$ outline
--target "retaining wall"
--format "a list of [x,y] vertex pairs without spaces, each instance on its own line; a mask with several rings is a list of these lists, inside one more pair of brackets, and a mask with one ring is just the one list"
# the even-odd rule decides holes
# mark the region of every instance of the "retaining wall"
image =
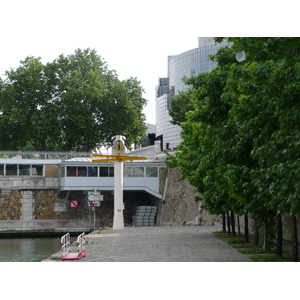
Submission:
[[12,190],[9,194],[1,195],[0,198],[0,230],[2,233],[29,232],[63,232],[68,231],[73,232],[90,231],[93,227],[93,222],[90,216],[87,212],[87,204],[82,203],[75,209],[71,208],[68,202],[58,196],[58,190],[24,190],[20,191]]

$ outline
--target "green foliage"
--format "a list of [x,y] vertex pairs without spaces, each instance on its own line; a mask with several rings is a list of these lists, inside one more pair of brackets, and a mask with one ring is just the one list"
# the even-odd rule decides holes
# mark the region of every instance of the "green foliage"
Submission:
[[169,111],[169,113],[172,118],[171,124],[178,125],[180,126],[185,120],[187,118],[185,117],[188,112],[194,110],[193,101],[193,96],[194,90],[190,90],[186,92],[179,92],[178,96],[172,98],[172,105]]
[[[226,38],[231,46],[221,48],[212,58],[219,63],[211,72],[184,80],[193,87],[185,95],[181,94],[177,99],[176,107],[180,107],[180,100],[183,104],[177,115],[185,116],[180,121],[183,141],[178,148],[180,152],[173,158],[168,158],[169,165],[180,167],[181,176],[186,179],[204,196],[206,209],[212,213],[225,212],[232,209],[237,212],[250,214],[258,226],[267,225],[269,238],[273,235],[272,228],[276,214],[286,212],[296,215],[300,213],[299,189],[300,163],[299,139],[300,135],[300,107],[299,103],[300,85],[300,56],[300,38],[248,38]],[[234,55],[242,51],[246,52],[246,60],[238,63]],[[218,43],[225,39],[217,38]],[[188,96],[192,102],[188,105]],[[182,108],[188,108],[184,114]],[[171,115],[177,116],[174,110]]]
[[6,133],[0,136],[0,149],[55,151],[90,151],[98,146],[109,144],[113,136],[119,134],[126,136],[128,144],[140,141],[145,134],[144,117],[142,110],[147,101],[142,96],[143,89],[135,77],[120,82],[115,72],[107,69],[107,65],[95,51],[88,49],[83,50],[77,49],[74,54],[66,56],[62,55],[52,62],[43,65],[40,58],[28,57],[23,61],[18,69],[6,72],[6,79],[0,81],[0,125],[1,131]]

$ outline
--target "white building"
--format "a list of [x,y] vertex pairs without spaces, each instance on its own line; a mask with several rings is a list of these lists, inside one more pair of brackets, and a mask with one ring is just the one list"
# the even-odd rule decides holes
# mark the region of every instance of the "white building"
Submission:
[[156,91],[156,137],[161,141],[162,149],[173,149],[177,147],[181,141],[180,135],[181,129],[179,126],[170,123],[171,119],[169,113],[169,109],[172,104],[172,97],[178,95],[180,91],[185,91],[189,88],[182,81],[183,76],[190,77],[197,76],[199,73],[208,72],[215,68],[216,63],[210,60],[209,61],[209,56],[215,54],[220,47],[226,46],[228,42],[224,42],[216,44],[213,37],[198,37],[198,47],[196,48],[177,55],[168,56],[168,78],[159,78],[158,85]]

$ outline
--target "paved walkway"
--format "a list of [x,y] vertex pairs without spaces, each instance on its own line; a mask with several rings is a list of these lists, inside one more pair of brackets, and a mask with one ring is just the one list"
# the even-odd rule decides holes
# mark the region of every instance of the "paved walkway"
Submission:
[[[136,227],[126,227],[122,230],[109,229],[108,231],[103,230],[100,234],[92,233],[87,235],[86,256],[77,262],[252,262],[247,256],[242,254],[221,239],[214,236],[212,231],[221,231],[221,226],[170,226]],[[61,253],[59,252],[52,256],[52,258],[60,258]]]

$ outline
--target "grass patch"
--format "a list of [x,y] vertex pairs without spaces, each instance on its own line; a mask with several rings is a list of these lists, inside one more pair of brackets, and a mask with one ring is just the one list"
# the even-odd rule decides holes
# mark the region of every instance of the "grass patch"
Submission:
[[246,247],[247,246],[244,242],[244,244],[232,244],[232,247],[236,249],[241,249]]
[[265,254],[261,255],[249,256],[250,259],[256,262],[291,262],[292,260],[292,255],[288,254],[283,254],[282,257],[278,256],[274,254]]
[[253,245],[254,244],[248,243],[249,244],[245,245],[244,249],[240,249],[237,251],[243,254],[259,254],[264,253],[261,248],[261,247]]
[[223,238],[221,239],[225,240],[229,238],[232,238],[232,235],[231,235],[226,232],[223,231],[219,232],[213,232],[213,233],[216,237]]
[[288,253],[283,253],[282,257],[276,255],[276,249],[272,248],[271,250],[263,251],[261,246],[257,246],[251,243],[252,242],[247,243],[244,238],[242,238],[231,235],[224,231],[217,232],[212,232],[215,236],[220,238],[225,241],[238,251],[240,254],[250,255],[249,258],[256,262],[292,262],[292,255]]
[[245,243],[245,239],[243,238],[233,237],[231,237],[227,239],[227,243],[230,244],[243,244]]

